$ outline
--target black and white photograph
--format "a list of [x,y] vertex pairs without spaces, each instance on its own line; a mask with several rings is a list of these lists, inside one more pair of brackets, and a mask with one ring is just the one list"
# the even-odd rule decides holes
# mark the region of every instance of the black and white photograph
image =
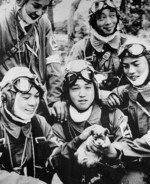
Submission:
[[0,184],[150,184],[150,0],[0,0]]

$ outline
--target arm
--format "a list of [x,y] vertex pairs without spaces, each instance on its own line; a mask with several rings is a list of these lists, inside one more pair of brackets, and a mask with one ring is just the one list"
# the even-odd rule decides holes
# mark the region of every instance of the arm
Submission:
[[65,106],[66,105],[65,102],[62,102],[61,99],[63,83],[63,75],[62,68],[61,64],[60,57],[56,40],[53,34],[49,20],[45,19],[47,20],[45,35],[46,34],[45,44],[46,66],[46,81],[47,95],[47,99],[48,105],[51,109],[52,106],[53,111],[51,111],[50,112],[50,114],[53,114],[52,112],[54,112],[54,114],[57,117],[58,121],[63,121],[67,116],[67,112]]
[[46,41],[45,45],[46,43],[45,49],[46,47],[45,55],[46,53],[46,81],[47,93],[47,97],[48,105],[51,106],[56,102],[61,100],[62,86],[62,84],[63,78],[61,65],[60,58],[58,50],[58,48],[56,40],[53,34],[49,20],[46,21],[49,21],[45,23],[47,23],[47,29],[45,32]]
[[111,131],[114,137],[114,139],[112,143],[110,142],[109,137],[106,137],[106,140],[103,145],[102,148],[104,156],[111,158],[118,158],[122,151],[124,146],[125,145],[129,142],[131,142],[132,136],[130,129],[127,122],[128,120],[127,116],[126,116],[118,109],[117,109],[110,111],[109,114],[110,123],[109,123]]
[[68,61],[70,61],[78,59],[84,59],[85,57],[85,52],[84,54],[86,43],[86,39],[83,39],[79,41],[75,44],[73,46],[69,54]]
[[129,157],[150,157],[150,131],[147,131],[149,132],[140,138],[137,138],[132,142],[129,144],[128,144],[124,147],[123,148],[123,155]]
[[[53,131],[55,135],[60,139],[58,140],[61,140],[63,144],[57,149],[57,154],[62,155],[64,157],[69,159],[71,157],[69,156],[74,156],[74,154],[82,143],[90,136],[93,131],[99,129],[101,130],[101,126],[97,125],[93,125],[85,129],[80,135],[75,137],[75,138],[68,142],[69,141],[67,141],[62,128],[61,124],[54,124],[53,127]],[[56,156],[55,154],[54,156]]]
[[74,15],[78,7],[80,2],[82,1],[80,0],[74,0],[71,4],[69,13],[68,24],[68,36],[69,42],[71,45],[72,40],[73,42],[74,34]]
[[128,96],[127,98],[129,85],[123,85],[118,87],[116,87],[109,95],[108,93],[107,100],[107,105],[112,108],[120,106],[119,107],[125,106],[125,105],[128,101]]

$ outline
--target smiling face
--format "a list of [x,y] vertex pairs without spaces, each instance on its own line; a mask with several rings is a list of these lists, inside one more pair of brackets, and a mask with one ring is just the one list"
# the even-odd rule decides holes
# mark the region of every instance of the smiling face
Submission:
[[100,32],[104,35],[108,36],[108,35],[112,34],[115,30],[118,20],[117,19],[117,15],[115,9],[110,9],[106,8],[108,9],[103,9],[102,11],[98,11],[96,14],[96,22],[99,33]]
[[[132,81],[135,81],[144,74],[144,73],[149,67],[146,57],[142,56],[143,57],[135,58],[129,57],[125,57],[123,60],[123,68],[124,72],[128,78]],[[144,81],[144,78],[143,79]]]
[[39,94],[38,90],[34,87],[32,87],[30,91],[26,94],[18,93],[20,92],[16,93],[16,95],[14,105],[14,114],[22,119],[26,119],[31,118],[34,116],[35,112],[38,107],[39,103]]
[[48,6],[50,2],[50,0],[28,0],[26,4],[25,5],[26,11],[30,18],[34,20],[41,17],[46,11]]
[[90,82],[87,82],[82,79],[77,79],[77,80],[73,86],[69,88],[69,92],[70,98],[72,102],[77,109],[78,110],[82,111],[86,110],[90,107],[93,102],[95,98],[95,93],[94,84]]

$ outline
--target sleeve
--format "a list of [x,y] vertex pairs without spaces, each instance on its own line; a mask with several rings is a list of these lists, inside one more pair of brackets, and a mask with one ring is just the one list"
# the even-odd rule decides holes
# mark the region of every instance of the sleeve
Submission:
[[127,157],[150,157],[150,131],[147,131],[149,132],[140,138],[137,138],[132,141],[131,143],[126,145],[123,149],[123,155]]
[[59,101],[61,100],[62,88],[63,80],[63,76],[61,62],[60,55],[58,50],[58,46],[54,35],[52,31],[51,25],[49,21],[50,20],[46,20],[49,22],[47,22],[46,39],[46,52],[46,74],[47,72],[46,78],[46,82],[47,92],[47,97],[48,105],[51,106],[54,102]]
[[61,100],[62,91],[63,83],[63,79],[62,68],[60,63],[51,63],[50,65],[50,62],[47,66],[47,81],[46,85],[47,89],[47,97],[48,105],[51,106],[56,102]]
[[40,123],[40,126],[42,130],[43,134],[46,139],[46,140],[48,143],[48,147],[50,148],[50,152],[52,152],[55,148],[59,147],[62,143],[57,136],[56,137],[52,129],[52,128],[47,122],[44,117],[40,116],[41,115],[36,115],[37,118],[39,123]]
[[81,144],[82,142],[77,135],[74,139],[70,140],[72,141],[67,142],[65,135],[63,131],[63,129],[61,125],[62,124],[57,123],[53,125],[53,131],[55,135],[55,137],[56,135],[61,142],[62,142],[61,146],[58,147],[56,153],[55,151],[55,156],[58,155],[56,156],[60,155],[66,158],[70,158],[70,155],[74,155],[75,152]]
[[[62,141],[62,145],[61,145],[57,148],[54,151],[49,159],[53,168],[59,177],[62,181],[67,179],[68,178],[70,171],[71,173],[73,168],[76,161],[76,159],[74,155],[75,152],[80,145],[81,143],[81,141],[78,136],[76,137],[72,140],[67,142],[66,138],[64,134],[63,129],[61,125],[62,124],[54,124],[53,127],[54,134]],[[65,121],[64,123],[66,123]]]
[[38,179],[33,178],[28,176],[28,177],[20,175],[14,172],[10,172],[10,173],[6,171],[2,170],[0,170],[0,183],[3,184],[11,184],[9,183],[18,184],[26,184],[24,183],[31,184],[44,184],[44,182],[43,182]]
[[73,45],[72,49],[70,51],[68,59],[68,62],[73,60],[80,59],[84,59],[85,57],[85,39],[78,41],[77,43]]
[[121,99],[122,103],[126,100],[128,99],[125,99],[128,92],[129,85],[123,85],[118,87],[117,87],[111,92],[114,93]]
[[131,142],[132,138],[132,134],[128,124],[128,117],[124,115],[122,111],[118,109],[116,109],[110,113],[110,127],[113,133],[114,137],[114,142],[112,143],[113,145],[116,149],[117,150],[122,152],[124,145],[128,144],[128,142]]

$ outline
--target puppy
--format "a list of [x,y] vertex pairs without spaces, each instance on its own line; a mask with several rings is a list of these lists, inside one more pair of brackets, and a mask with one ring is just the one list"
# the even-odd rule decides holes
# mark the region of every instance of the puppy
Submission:
[[101,156],[100,152],[97,152],[92,149],[91,150],[91,145],[93,145],[97,147],[97,148],[101,146],[103,143],[108,133],[109,135],[109,130],[100,126],[100,129],[94,130],[92,131],[90,136],[83,142],[77,150],[75,154],[75,155],[77,158],[77,162],[81,165],[85,166],[89,168],[91,167],[95,167],[99,162],[101,160]]

